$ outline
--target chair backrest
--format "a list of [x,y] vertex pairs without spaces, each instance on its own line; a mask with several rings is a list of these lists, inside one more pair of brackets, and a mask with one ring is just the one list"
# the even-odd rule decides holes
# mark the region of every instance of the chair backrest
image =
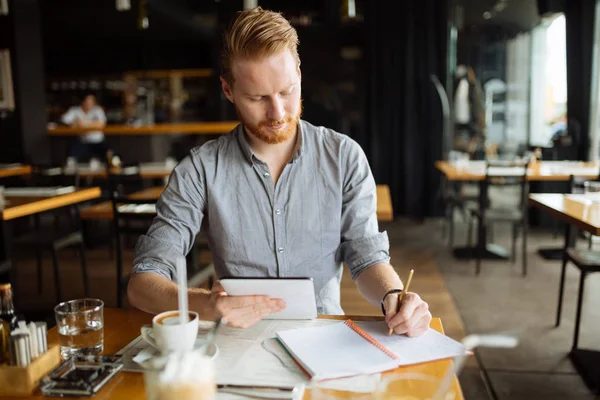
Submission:
[[486,197],[489,202],[488,190],[490,186],[502,186],[506,187],[510,186],[519,188],[519,206],[524,209],[527,205],[529,190],[528,172],[529,164],[529,158],[524,160],[502,161],[492,161],[486,162],[484,188]]
[[141,169],[140,165],[136,163],[137,164],[126,164],[118,169],[107,169],[107,178],[108,190],[112,197],[115,190],[119,196],[125,196],[126,194],[141,190],[143,187],[143,181],[141,175]]
[[123,262],[123,257],[122,238],[124,235],[133,236],[139,236],[146,233],[150,224],[156,215],[155,209],[156,199],[132,199],[121,195],[116,190],[111,192],[111,198],[113,213],[113,223],[116,242],[117,284],[117,306],[121,308],[123,283],[122,284]]
[[569,193],[573,194],[580,193],[584,193],[584,182],[589,181],[600,181],[600,169],[597,177],[593,179],[571,175],[569,177]]
[[77,172],[68,175],[64,173],[63,166],[50,164],[34,164],[32,167],[32,182],[34,186],[71,186],[80,187],[80,178]]
[[[141,235],[147,232],[148,226],[153,220],[156,215],[156,199],[132,199],[128,197],[120,195],[117,191],[113,191],[111,198],[113,213],[113,221],[117,240],[122,235]],[[147,222],[147,223],[140,226],[140,222]]]

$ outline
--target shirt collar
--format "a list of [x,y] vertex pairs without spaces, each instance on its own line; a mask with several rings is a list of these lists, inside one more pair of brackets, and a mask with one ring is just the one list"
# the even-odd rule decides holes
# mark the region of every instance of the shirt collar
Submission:
[[[252,165],[254,161],[253,158],[258,159],[255,154],[252,150],[248,141],[247,134],[242,124],[239,124],[237,128],[238,130],[238,139],[243,152],[247,159]],[[298,132],[297,139],[292,158],[290,161],[292,162],[296,162],[302,154],[304,147],[302,119],[298,121]]]
[[236,129],[238,130],[237,134],[240,145],[243,152],[247,159],[250,164],[253,164],[253,157],[255,157],[254,153],[251,148],[248,141],[244,127],[241,123],[240,123]]

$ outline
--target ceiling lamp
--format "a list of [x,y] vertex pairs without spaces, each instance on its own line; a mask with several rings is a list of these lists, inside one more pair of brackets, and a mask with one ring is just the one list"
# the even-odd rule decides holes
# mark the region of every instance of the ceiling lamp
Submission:
[[116,0],[116,7],[117,11],[126,11],[131,9],[131,0]]
[[243,8],[246,10],[253,9],[257,7],[258,7],[258,0],[244,0],[243,3]]
[[0,15],[8,15],[9,10],[8,7],[8,0],[0,0]]
[[149,25],[149,22],[147,6],[147,0],[140,0],[139,3],[138,27],[141,31],[142,30],[148,29]]

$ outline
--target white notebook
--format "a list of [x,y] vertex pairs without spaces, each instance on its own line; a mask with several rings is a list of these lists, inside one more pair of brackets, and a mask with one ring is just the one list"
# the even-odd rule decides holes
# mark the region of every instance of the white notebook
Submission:
[[355,322],[348,320],[336,324],[311,328],[303,328],[277,332],[277,336],[283,345],[310,376],[320,379],[326,379],[381,372],[408,365],[455,357],[465,353],[466,349],[462,344],[432,329],[420,336],[413,338],[397,335],[387,336],[388,328],[384,321],[370,322]]

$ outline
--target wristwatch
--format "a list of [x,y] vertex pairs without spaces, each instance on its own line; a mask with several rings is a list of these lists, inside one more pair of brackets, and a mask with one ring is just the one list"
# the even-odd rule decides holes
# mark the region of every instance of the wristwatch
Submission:
[[391,289],[393,290],[389,290],[383,297],[381,301],[381,306],[382,312],[385,317],[386,313],[384,305],[384,302],[386,298],[389,294],[395,294],[400,293],[404,290],[400,289]]

